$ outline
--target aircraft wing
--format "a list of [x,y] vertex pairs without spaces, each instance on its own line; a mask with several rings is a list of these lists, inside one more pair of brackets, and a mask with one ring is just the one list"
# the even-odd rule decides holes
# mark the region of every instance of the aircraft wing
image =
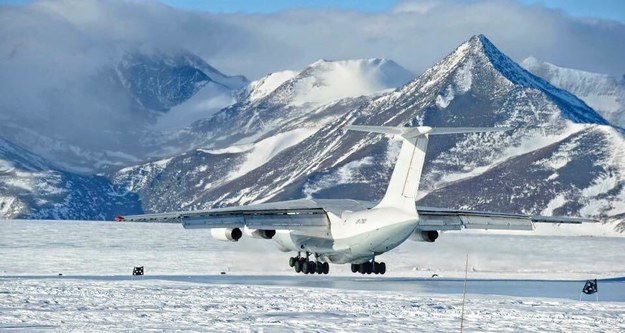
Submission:
[[329,221],[325,210],[312,200],[296,200],[287,202],[281,202],[204,210],[155,214],[149,214],[126,216],[118,216],[116,220],[122,222],[167,223],[181,223],[185,229],[208,228],[241,228],[245,226],[251,229],[276,230],[292,230],[316,228],[329,226]]
[[438,231],[447,230],[476,229],[509,230],[534,230],[534,223],[556,223],[577,224],[598,222],[600,221],[586,218],[568,217],[552,217],[544,216],[500,213],[471,211],[426,207],[416,207],[420,218],[418,228],[423,231],[438,230]]

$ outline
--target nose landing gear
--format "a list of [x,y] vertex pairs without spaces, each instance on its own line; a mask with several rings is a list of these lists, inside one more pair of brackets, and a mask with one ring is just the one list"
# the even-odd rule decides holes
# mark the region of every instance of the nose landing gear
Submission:
[[385,274],[386,270],[386,264],[383,262],[370,261],[360,264],[351,264],[351,269],[352,273],[369,274]]
[[294,268],[296,273],[313,274],[329,274],[329,264],[326,262],[320,262],[318,256],[319,258],[319,254],[315,254],[315,260],[310,260],[309,257],[311,253],[307,252],[305,257],[302,257],[299,251],[297,257],[291,257],[289,260],[289,266]]

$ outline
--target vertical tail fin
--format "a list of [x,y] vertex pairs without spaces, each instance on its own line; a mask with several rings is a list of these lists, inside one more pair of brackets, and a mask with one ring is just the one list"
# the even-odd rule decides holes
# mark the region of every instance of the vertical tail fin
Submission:
[[402,146],[385,194],[378,207],[394,207],[416,212],[415,204],[426,153],[429,137],[429,135],[455,134],[464,133],[485,132],[502,131],[509,130],[509,128],[433,128],[424,126],[418,127],[396,127],[374,126],[347,125],[342,128],[349,130],[379,133],[396,135],[402,138]]

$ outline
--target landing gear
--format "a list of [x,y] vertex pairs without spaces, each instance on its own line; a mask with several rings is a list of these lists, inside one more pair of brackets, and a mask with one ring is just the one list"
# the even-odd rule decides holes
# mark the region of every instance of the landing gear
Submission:
[[315,260],[310,260],[309,258],[312,253],[306,252],[306,257],[302,257],[298,251],[298,256],[289,258],[289,266],[294,268],[296,273],[313,274],[329,274],[329,264],[326,262],[319,262],[319,255],[315,253]]
[[361,274],[385,274],[386,270],[386,263],[382,262],[369,261],[361,264],[351,264],[351,270],[353,274],[357,272]]

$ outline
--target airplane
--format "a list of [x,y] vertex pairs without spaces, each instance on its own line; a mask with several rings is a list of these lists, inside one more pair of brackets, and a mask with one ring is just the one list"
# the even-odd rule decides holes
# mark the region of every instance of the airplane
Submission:
[[329,274],[329,264],[351,264],[352,273],[369,274],[385,274],[387,264],[376,261],[376,257],[395,248],[408,239],[413,241],[434,242],[441,231],[475,229],[534,230],[534,223],[570,223],[598,222],[592,219],[573,217],[555,217],[470,211],[439,208],[417,207],[415,203],[430,135],[438,135],[502,131],[511,129],[502,127],[482,128],[434,128],[426,126],[412,127],[369,126],[363,125],[342,125],[341,129],[390,135],[402,139],[402,145],[386,191],[381,201],[376,203],[346,199],[304,199],[204,210],[128,216],[117,216],[116,221],[168,223],[181,223],[185,229],[211,229],[211,236],[217,240],[237,242],[243,235],[254,238],[273,240],[282,252],[296,252],[297,256],[289,258],[289,264],[297,273],[312,274]]

